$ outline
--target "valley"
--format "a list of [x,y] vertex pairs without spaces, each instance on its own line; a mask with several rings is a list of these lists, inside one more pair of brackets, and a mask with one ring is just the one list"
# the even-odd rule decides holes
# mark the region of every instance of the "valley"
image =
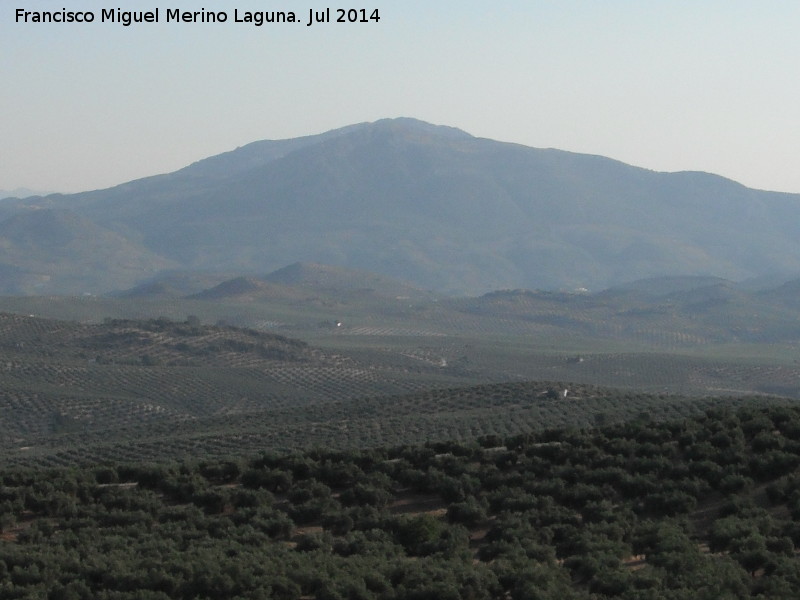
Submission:
[[796,597],[800,436],[800,238],[797,195],[761,192],[706,173],[656,173],[600,157],[508,145],[410,119],[392,119],[290,140],[257,142],[165,174],[87,193],[4,199],[0,211],[0,596],[11,598],[364,600],[602,598]]
[[108,297],[0,297],[0,367],[3,380],[2,445],[5,460],[25,464],[69,464],[147,456],[152,460],[202,453],[214,456],[325,446],[359,447],[512,434],[558,426],[586,426],[629,419],[646,412],[664,419],[698,414],[711,407],[744,405],[747,398],[784,404],[800,397],[800,366],[797,361],[797,308],[778,292],[740,290],[731,281],[690,278],[650,280],[596,294],[508,290],[471,298],[449,298],[367,272],[304,262],[258,278],[175,274]]

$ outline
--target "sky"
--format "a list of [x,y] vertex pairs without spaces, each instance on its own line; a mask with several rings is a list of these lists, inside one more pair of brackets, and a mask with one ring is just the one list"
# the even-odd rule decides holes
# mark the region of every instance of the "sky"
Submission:
[[[366,23],[317,23],[306,27],[309,10],[350,6],[333,3],[253,0],[57,0],[1,0],[0,17],[0,191],[23,187],[44,191],[75,192],[108,187],[145,176],[174,171],[193,162],[261,139],[283,139],[318,133],[355,123],[404,116],[459,128],[479,137],[605,156],[657,171],[699,170],[719,174],[755,188],[800,193],[800,34],[800,2],[789,0],[647,0],[403,1],[362,3],[369,16],[377,8],[380,20]],[[16,8],[34,11],[94,11],[95,23],[16,23]],[[102,7],[134,11],[159,10],[160,22],[130,25],[99,22]],[[254,24],[233,22],[235,11],[294,11],[302,23]],[[227,23],[165,23],[167,9],[226,11]]]

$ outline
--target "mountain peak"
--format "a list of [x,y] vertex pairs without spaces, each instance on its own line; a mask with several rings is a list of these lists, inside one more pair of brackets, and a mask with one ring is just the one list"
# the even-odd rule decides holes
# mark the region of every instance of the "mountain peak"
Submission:
[[379,131],[386,131],[409,134],[419,134],[434,135],[441,138],[448,139],[469,139],[474,137],[472,135],[460,129],[453,127],[433,124],[417,119],[406,117],[398,117],[396,118],[388,118],[365,124],[369,128]]
[[[405,117],[361,123],[321,134],[286,140],[264,140],[198,162],[179,171],[99,191],[0,205],[0,235],[9,248],[0,248],[0,262],[47,276],[70,276],[66,264],[44,259],[59,255],[52,240],[77,246],[79,241],[102,236],[107,241],[104,252],[86,248],[82,267],[99,275],[96,259],[116,244],[128,256],[131,243],[158,256],[161,264],[190,272],[263,273],[302,259],[301,266],[271,275],[351,290],[386,289],[373,278],[331,269],[358,268],[443,293],[480,293],[499,288],[600,289],[637,279],[675,275],[712,275],[735,281],[768,273],[800,273],[800,196],[751,190],[715,176],[695,173],[657,173],[601,157],[529,147],[474,137],[460,130]],[[83,221],[73,223],[67,215],[27,214],[27,222],[12,220],[34,205],[69,209]],[[154,258],[144,269],[140,263],[125,272],[139,282],[156,274]],[[92,223],[100,230],[83,236]],[[343,267],[319,267],[319,263],[332,263]]]

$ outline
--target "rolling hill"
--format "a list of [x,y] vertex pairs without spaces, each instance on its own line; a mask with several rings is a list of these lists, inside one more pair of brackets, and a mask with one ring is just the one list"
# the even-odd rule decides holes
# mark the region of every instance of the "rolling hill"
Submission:
[[[350,448],[517,433],[555,426],[589,426],[596,420],[625,421],[646,413],[652,418],[664,419],[699,414],[713,406],[737,406],[751,402],[743,396],[765,384],[763,369],[750,368],[737,383],[751,386],[734,397],[706,397],[664,394],[660,389],[685,379],[687,391],[712,390],[716,380],[732,385],[730,373],[737,365],[667,356],[588,355],[584,364],[560,356],[522,352],[513,367],[528,361],[529,372],[560,379],[528,382],[494,367],[487,346],[468,349],[469,360],[451,365],[431,360],[441,350],[425,340],[414,348],[391,346],[391,335],[381,339],[382,348],[318,347],[289,337],[235,327],[203,325],[195,316],[179,322],[163,318],[144,320],[108,319],[101,323],[81,323],[0,312],[0,457],[4,464],[46,465],[158,460],[194,455],[220,456],[316,446]],[[761,395],[759,404],[786,404],[794,401]],[[623,384],[627,389],[615,389],[579,382],[600,381]],[[774,381],[781,369],[769,366],[768,375]],[[623,368],[636,373],[634,378],[619,373]],[[631,385],[650,391],[630,391]]]

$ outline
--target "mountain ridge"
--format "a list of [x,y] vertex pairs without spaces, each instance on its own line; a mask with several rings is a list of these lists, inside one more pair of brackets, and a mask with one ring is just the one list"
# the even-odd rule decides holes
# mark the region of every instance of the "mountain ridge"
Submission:
[[[192,164],[175,172],[133,181],[104,190],[2,203],[0,220],[34,208],[64,208],[142,248],[176,268],[258,275],[295,262],[321,263],[371,271],[443,293],[480,293],[500,288],[599,289],[638,279],[665,275],[712,276],[738,280],[778,273],[790,277],[800,274],[800,195],[752,190],[724,177],[700,172],[662,173],[636,167],[606,157],[524,146],[475,137],[458,129],[402,118],[362,123],[304,138],[260,141]],[[129,288],[151,275],[130,272]],[[5,249],[0,249],[0,263],[19,266],[6,258]]]

